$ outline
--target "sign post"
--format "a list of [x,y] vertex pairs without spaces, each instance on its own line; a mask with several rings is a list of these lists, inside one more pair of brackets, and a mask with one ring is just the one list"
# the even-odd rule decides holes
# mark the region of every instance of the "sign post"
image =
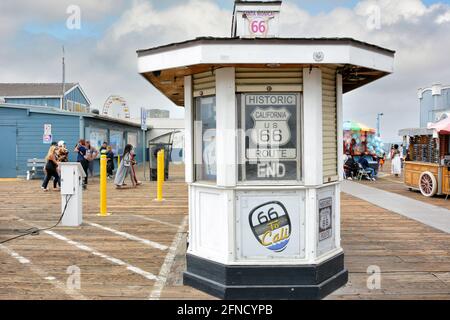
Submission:
[[145,108],[141,108],[141,119],[142,139],[142,152],[143,158],[144,176],[144,180],[146,180],[146,151],[145,153],[146,147],[146,140],[147,120],[147,111]]

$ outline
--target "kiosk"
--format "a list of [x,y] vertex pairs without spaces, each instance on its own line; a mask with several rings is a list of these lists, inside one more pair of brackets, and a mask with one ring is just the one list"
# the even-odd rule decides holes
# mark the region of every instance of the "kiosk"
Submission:
[[79,226],[82,224],[83,208],[82,204],[83,204],[82,198],[83,194],[82,187],[82,182],[86,175],[80,163],[78,162],[60,162],[61,172],[61,209],[64,214],[61,221],[61,225],[71,227]]
[[[347,276],[340,236],[340,186],[343,170],[342,94],[393,72],[394,51],[346,38],[317,39],[262,37],[265,35],[238,34],[231,38],[201,38],[138,51],[138,68],[140,74],[176,104],[185,107],[185,178],[189,188],[189,243],[184,283],[224,299],[320,299],[347,283]],[[270,10],[277,10],[277,5],[267,9],[264,4],[261,15],[258,7],[251,8],[251,15],[239,10],[233,19],[259,19],[270,29]],[[248,33],[250,28],[240,28],[237,21],[237,29]]]

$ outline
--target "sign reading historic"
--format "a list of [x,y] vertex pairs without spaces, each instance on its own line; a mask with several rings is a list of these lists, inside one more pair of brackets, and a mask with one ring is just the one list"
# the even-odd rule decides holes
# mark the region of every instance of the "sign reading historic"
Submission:
[[242,173],[242,177],[246,180],[297,180],[298,146],[297,136],[298,130],[297,126],[298,104],[298,94],[246,94],[244,100],[244,111],[243,116],[245,125],[244,129],[248,137],[245,141],[245,172]]
[[327,239],[331,237],[332,235],[332,212],[333,198],[331,197],[326,197],[328,198],[321,199],[319,202],[319,241],[322,241]]
[[249,215],[249,224],[255,237],[261,245],[270,250],[276,252],[280,252],[285,249],[289,242],[292,227],[288,213],[284,205],[278,201],[270,201],[258,206],[251,211]]

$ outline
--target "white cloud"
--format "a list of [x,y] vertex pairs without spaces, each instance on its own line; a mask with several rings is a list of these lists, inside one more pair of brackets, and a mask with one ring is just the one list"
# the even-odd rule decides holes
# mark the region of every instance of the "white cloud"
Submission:
[[[0,59],[2,66],[0,81],[6,82],[21,81],[59,81],[61,77],[60,55],[63,42],[46,34],[30,35],[20,31],[26,23],[64,21],[66,5],[80,3],[83,18],[95,22],[116,14],[117,19],[100,39],[86,38],[66,42],[68,80],[80,82],[96,107],[100,107],[110,94],[118,94],[124,96],[132,107],[132,112],[137,114],[140,106],[170,109],[173,115],[182,116],[182,109],[174,106],[136,72],[136,50],[202,36],[229,36],[231,23],[231,11],[221,9],[214,0],[191,0],[159,9],[148,0],[79,0],[40,0],[0,1],[2,16],[0,23],[0,35],[4,40],[7,33],[14,40],[0,50]],[[345,95],[344,100],[345,118],[363,122],[374,127],[377,112],[383,112],[382,129],[388,140],[397,139],[396,133],[400,127],[418,126],[418,104],[416,89],[435,82],[450,83],[450,70],[447,66],[450,43],[447,39],[450,32],[450,7],[441,3],[426,7],[421,0],[362,0],[353,8],[337,8],[332,11],[313,16],[288,0],[284,0],[282,8],[281,36],[300,37],[350,37],[396,50],[395,74]],[[379,29],[368,29],[368,8],[375,5],[380,6],[381,24]]]

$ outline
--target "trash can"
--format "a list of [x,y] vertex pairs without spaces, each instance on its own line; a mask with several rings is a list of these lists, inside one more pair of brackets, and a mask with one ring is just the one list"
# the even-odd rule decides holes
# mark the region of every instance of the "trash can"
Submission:
[[150,162],[149,160],[150,172],[150,181],[156,181],[157,179],[157,156],[158,152],[162,149],[164,150],[164,172],[164,181],[168,180],[169,174],[169,164],[171,148],[172,143],[150,143],[149,146],[149,156]]

